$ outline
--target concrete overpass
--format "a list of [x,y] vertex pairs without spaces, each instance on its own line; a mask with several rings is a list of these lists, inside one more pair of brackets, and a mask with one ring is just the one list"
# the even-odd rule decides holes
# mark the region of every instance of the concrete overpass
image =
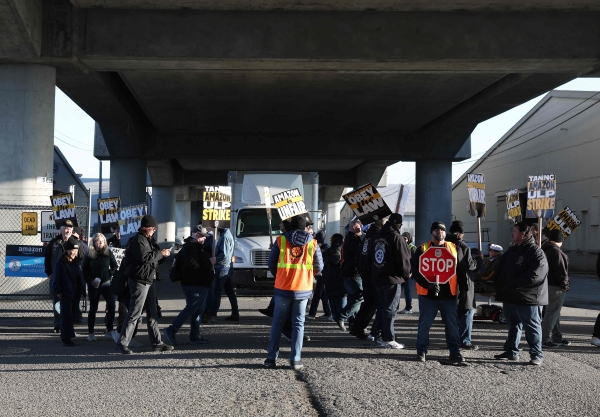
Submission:
[[429,223],[436,218],[451,220],[451,162],[470,158],[469,135],[477,124],[576,77],[600,72],[600,4],[593,0],[498,0],[483,2],[476,0],[337,1],[226,0],[0,0],[0,93],[0,122],[11,128],[0,134],[5,149],[24,158],[8,162],[0,172],[0,180],[23,183],[44,173],[53,153],[44,150],[52,145],[53,89],[55,83],[98,123],[95,156],[111,160],[111,194],[120,194],[124,202],[142,202],[147,168],[154,187],[168,199],[175,199],[174,187],[226,182],[228,170],[289,170],[318,171],[322,188],[322,200],[336,199],[342,188],[378,180],[386,166],[400,160],[417,162],[417,235],[427,237]]

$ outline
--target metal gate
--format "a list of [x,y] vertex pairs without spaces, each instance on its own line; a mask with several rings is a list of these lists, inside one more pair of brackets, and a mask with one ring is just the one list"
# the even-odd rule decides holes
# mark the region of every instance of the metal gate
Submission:
[[[0,260],[2,264],[0,271],[0,317],[51,316],[53,305],[50,297],[49,280],[45,278],[35,278],[6,276],[6,245],[24,245],[41,246],[41,211],[51,211],[51,206],[7,205],[0,205]],[[22,212],[38,212],[38,227],[36,235],[22,236]],[[89,212],[87,206],[75,206],[76,213],[79,225],[85,228],[87,233],[89,222]]]

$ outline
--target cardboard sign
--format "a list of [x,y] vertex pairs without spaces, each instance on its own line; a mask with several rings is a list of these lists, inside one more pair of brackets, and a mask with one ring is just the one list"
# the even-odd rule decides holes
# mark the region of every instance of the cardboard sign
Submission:
[[127,235],[132,233],[136,233],[141,226],[141,220],[143,216],[147,214],[147,209],[146,204],[140,204],[127,206],[122,208],[119,214],[119,218],[118,222],[120,229],[122,235]]
[[556,189],[556,180],[554,174],[546,174],[544,175],[539,175],[529,176],[529,180],[527,183],[527,207],[526,218],[543,218],[547,219],[553,216],[555,203]]
[[303,200],[303,198],[298,188],[287,190],[283,192],[272,195],[274,205],[283,221],[297,215],[308,213],[308,211]]
[[353,212],[363,224],[368,224],[390,215],[392,211],[387,205],[384,199],[379,193],[373,185],[370,183],[343,196],[344,199]]
[[118,267],[120,267],[121,263],[124,258],[125,254],[125,249],[110,247],[109,248],[109,249],[113,254],[117,263]]
[[41,242],[49,242],[53,239],[60,234],[60,230],[58,229],[54,220],[54,216],[52,211],[41,211]]
[[38,231],[38,216],[37,212],[22,212],[22,235],[37,235]]
[[485,179],[483,174],[467,174],[468,183],[469,207],[469,212],[472,216],[477,217],[484,218],[486,211]]
[[58,229],[63,226],[66,220],[70,220],[73,222],[73,226],[77,227],[78,225],[76,215],[74,202],[72,194],[68,193],[64,194],[59,194],[51,196],[50,199],[52,205],[52,209],[54,216],[54,220]]
[[5,270],[5,277],[11,277],[47,278],[44,265],[44,246],[6,245]]
[[519,197],[519,189],[514,189],[506,192],[506,201],[508,217],[510,219],[514,222],[516,222],[521,219],[517,219],[522,215]]
[[556,229],[560,229],[563,233],[565,239],[569,237],[576,228],[581,224],[581,220],[577,218],[574,212],[567,206],[560,212],[550,220],[543,230],[544,232]]
[[231,187],[227,186],[205,186],[205,190],[203,193],[203,208],[202,227],[215,227],[215,221],[219,221],[218,228],[230,228],[230,222],[232,195]]
[[120,218],[121,206],[120,197],[110,197],[106,198],[97,200],[98,208],[98,221],[99,225],[109,227],[118,227]]

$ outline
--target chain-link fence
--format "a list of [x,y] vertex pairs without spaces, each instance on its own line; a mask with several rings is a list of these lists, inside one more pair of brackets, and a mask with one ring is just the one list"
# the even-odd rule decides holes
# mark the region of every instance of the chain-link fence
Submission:
[[[30,271],[26,275],[31,275],[31,271],[43,269],[43,255],[46,245],[40,251],[33,250],[33,255],[25,261],[21,256],[14,256],[13,252],[25,246],[41,247],[46,244],[41,240],[44,232],[48,233],[44,228],[42,224],[42,212],[51,212],[52,208],[48,206],[8,205],[0,205],[0,259],[3,265],[0,269],[0,316],[20,317],[27,316],[51,316],[53,306],[50,296],[49,281],[47,277],[25,277],[19,276],[20,271]],[[36,212],[38,219],[37,234],[26,236],[22,234],[22,217],[24,212]],[[85,228],[85,233],[87,233],[89,222],[88,206],[75,206],[79,226]],[[48,234],[44,235],[48,239]]]

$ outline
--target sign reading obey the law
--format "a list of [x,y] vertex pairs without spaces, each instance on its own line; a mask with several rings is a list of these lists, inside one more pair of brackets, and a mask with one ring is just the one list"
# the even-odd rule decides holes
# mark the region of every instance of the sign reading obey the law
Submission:
[[75,209],[73,197],[69,192],[64,194],[57,194],[50,197],[54,219],[57,229],[64,225],[66,220],[72,220],[73,226],[77,227],[78,226]]
[[119,224],[120,230],[122,235],[126,235],[136,233],[141,226],[141,221],[143,216],[147,214],[147,205],[143,204],[132,205],[123,207],[119,213]]
[[274,205],[283,221],[297,215],[308,213],[305,203],[299,189],[295,187],[295,189],[288,190],[272,195]]
[[223,228],[230,228],[230,223],[232,194],[231,187],[227,186],[205,186],[205,190],[203,193],[203,198],[202,227],[215,227],[215,221],[219,222],[218,227]]
[[364,186],[363,186],[358,189],[344,195],[343,196],[344,199],[353,212],[363,224],[368,224],[390,215],[392,212],[385,202],[384,198],[379,193],[373,185],[370,183]]
[[101,226],[117,227],[119,223],[119,213],[121,210],[121,206],[120,197],[110,197],[106,198],[97,200],[98,204],[98,212],[99,222]]

